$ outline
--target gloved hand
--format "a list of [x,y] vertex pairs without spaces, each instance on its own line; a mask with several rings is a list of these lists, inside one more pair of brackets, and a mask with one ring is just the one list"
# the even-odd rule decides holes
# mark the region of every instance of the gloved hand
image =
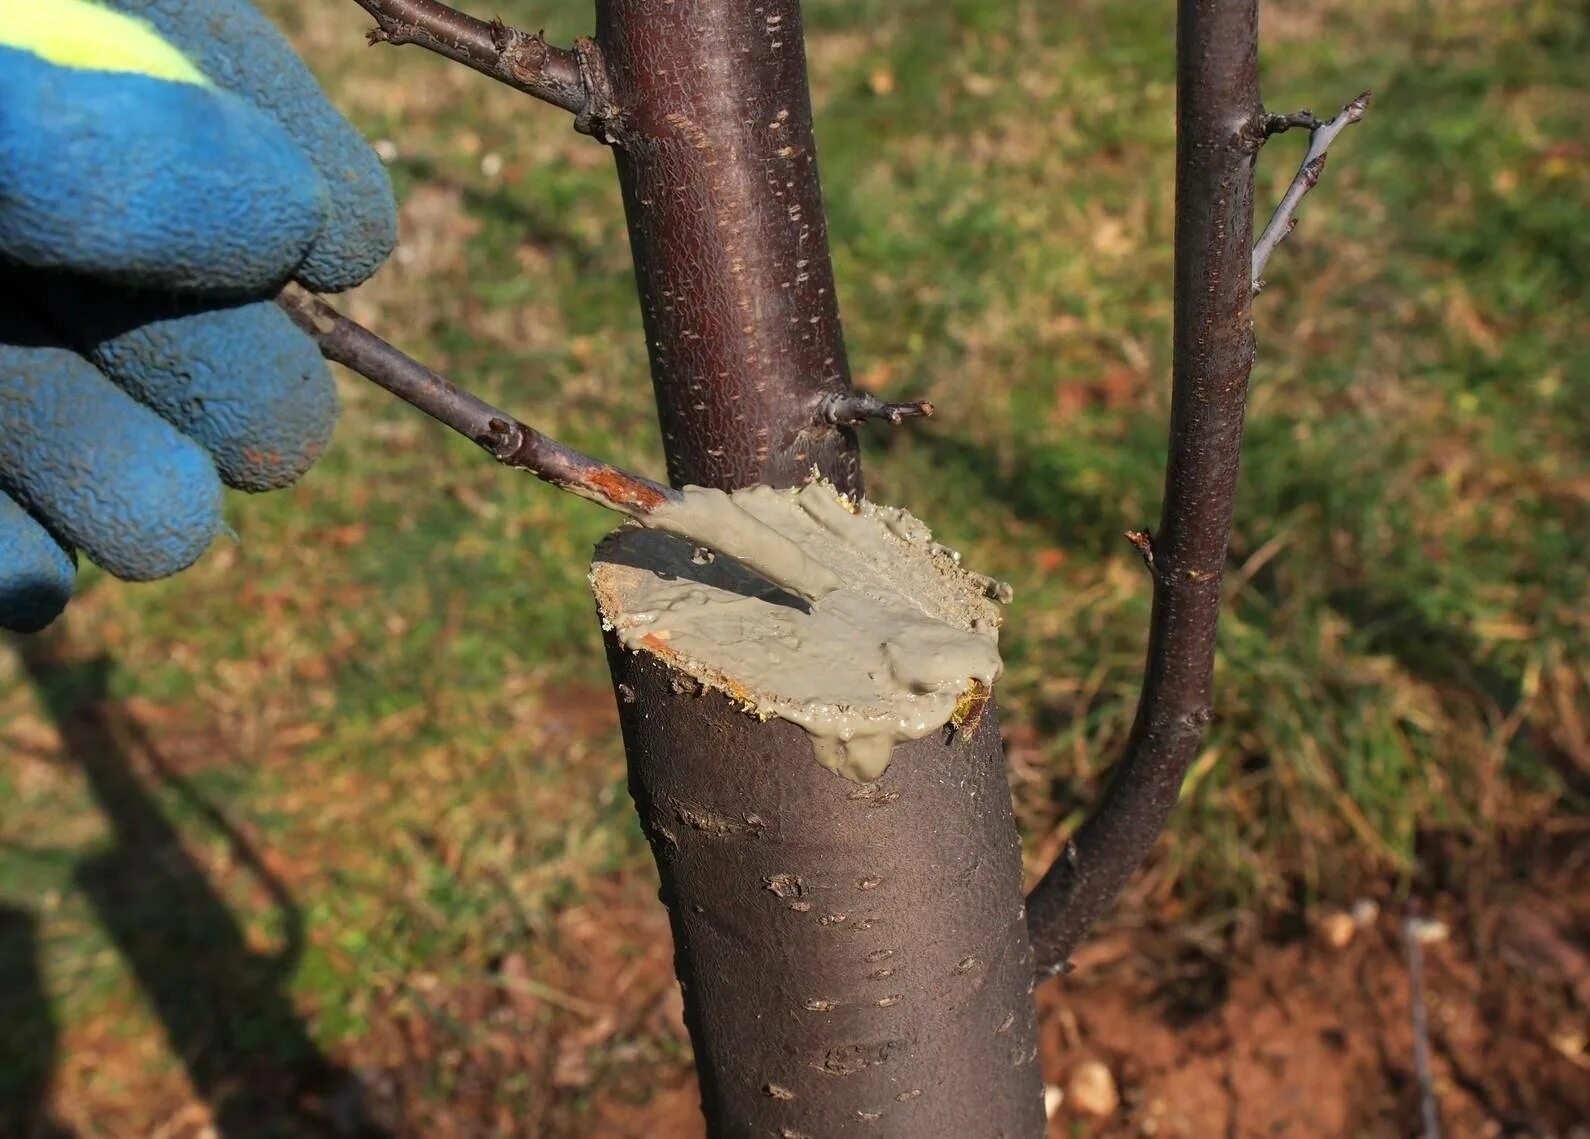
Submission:
[[222,528],[221,483],[256,492],[288,485],[320,455],[336,416],[335,394],[318,351],[268,299],[290,277],[318,291],[344,290],[371,275],[395,243],[396,218],[389,182],[374,153],[330,105],[284,39],[245,0],[0,0],[0,626],[31,632],[51,621],[71,596],[77,548],[117,577],[147,581],[191,565]]

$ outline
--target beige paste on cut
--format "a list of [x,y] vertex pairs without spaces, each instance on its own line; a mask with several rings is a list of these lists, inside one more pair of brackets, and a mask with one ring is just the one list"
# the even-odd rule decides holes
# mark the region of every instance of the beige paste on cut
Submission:
[[848,779],[869,782],[884,773],[896,742],[923,737],[944,726],[976,685],[988,690],[1000,674],[998,601],[1009,601],[1009,589],[960,567],[958,555],[935,542],[925,525],[903,509],[847,500],[828,483],[812,483],[795,491],[756,487],[730,494],[697,487],[685,488],[684,499],[609,537],[599,548],[591,576],[604,621],[629,649],[653,652],[700,682],[734,696],[758,716],[788,719],[811,733],[819,762]]

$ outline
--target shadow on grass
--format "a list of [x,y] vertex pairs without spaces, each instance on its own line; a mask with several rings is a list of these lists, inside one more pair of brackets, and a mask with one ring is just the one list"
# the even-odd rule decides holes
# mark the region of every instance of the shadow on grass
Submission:
[[[1112,457],[1101,449],[1031,444],[1014,438],[1001,450],[947,433],[922,431],[909,444],[926,455],[936,478],[959,490],[967,512],[1006,513],[1043,531],[1045,543],[1062,547],[1067,554],[1095,564],[1117,556],[1135,557],[1124,535],[1126,528],[1157,523],[1160,469],[1145,452],[1142,438],[1122,442]],[[1039,739],[1050,740],[1076,729],[1079,720],[1089,718],[1114,701],[1110,694],[1096,694],[1084,707],[1069,699],[1036,699],[1028,712]],[[1047,792],[1047,801],[1056,804],[1092,803],[1092,795],[1085,781],[1078,781],[1069,770],[1055,768]],[[1145,571],[1141,588],[1145,603],[1151,594],[1151,582]],[[1132,706],[1111,713],[1130,723]],[[1098,465],[1106,461],[1115,464],[1102,474]],[[884,447],[893,445],[887,436],[881,442]]]
[[[967,489],[972,499],[996,504],[1023,521],[1041,526],[1074,553],[1101,560],[1129,549],[1122,534],[1127,528],[1158,523],[1158,488],[1162,478],[1163,456],[1142,454],[1139,440],[1123,441],[1113,449],[1024,444],[1012,439],[1004,456],[990,446],[936,431],[921,431],[910,444],[927,454],[938,476]],[[868,441],[873,446],[890,446],[890,439]],[[1102,475],[1089,465],[1111,464]]]
[[1433,621],[1421,612],[1414,600],[1396,592],[1367,588],[1332,590],[1327,602],[1365,635],[1367,652],[1391,654],[1410,673],[1439,688],[1464,690],[1504,711],[1514,708],[1523,697],[1521,682],[1487,661],[1480,640],[1468,631]]
[[59,1029],[43,985],[40,967],[40,944],[37,918],[27,910],[0,904],[0,1038],[0,1133],[34,1139],[68,1139],[73,1133],[59,1125],[46,1106]]
[[[1364,587],[1356,590],[1338,589],[1329,594],[1329,603],[1366,636],[1366,651],[1390,654],[1411,674],[1452,698],[1488,705],[1506,716],[1526,701],[1522,680],[1488,660],[1482,641],[1466,629],[1434,621],[1421,612],[1414,598]],[[1525,731],[1514,734],[1507,748],[1514,764],[1521,768],[1550,767],[1570,794],[1580,799],[1590,799],[1590,778],[1571,755]]]
[[[163,1026],[168,1044],[185,1066],[193,1088],[209,1107],[219,1139],[273,1139],[290,1136],[379,1136],[364,1112],[358,1082],[317,1049],[286,990],[303,950],[303,917],[289,893],[225,816],[167,763],[145,733],[107,697],[114,664],[108,659],[67,660],[47,634],[13,641],[47,711],[63,736],[67,761],[79,769],[110,828],[109,846],[76,865],[72,881],[86,897]],[[21,1097],[0,1114],[9,1135],[65,1137],[44,1110],[57,1033],[40,974],[36,919],[23,911],[0,910],[0,976],[5,982],[7,1048],[29,1039],[33,1055],[6,1058],[24,1074]],[[238,920],[184,848],[180,833],[161,808],[140,770],[148,770],[228,845],[230,856],[262,885],[282,919],[283,947],[273,954],[250,949]]]

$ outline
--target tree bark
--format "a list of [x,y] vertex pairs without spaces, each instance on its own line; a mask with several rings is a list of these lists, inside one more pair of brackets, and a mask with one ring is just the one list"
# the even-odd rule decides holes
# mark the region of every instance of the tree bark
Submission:
[[[761,722],[645,654],[625,651],[608,638],[633,793],[660,871],[710,1132],[716,1136],[1033,1137],[1044,1131],[1019,851],[994,708],[971,731],[904,744],[879,782],[857,785],[819,766],[804,731],[780,720]],[[800,485],[815,471],[852,496],[863,490],[855,433],[828,413],[850,390],[817,171],[800,10],[796,0],[751,5],[725,0],[597,0],[597,39],[615,112],[602,126],[617,158],[671,482],[724,488]]]
[[849,381],[817,170],[800,10],[796,0],[749,4],[728,0],[597,0],[597,35],[617,116],[606,125],[617,160],[670,478],[674,482],[730,490],[751,484],[798,485],[816,468],[849,495],[863,490],[855,432],[823,421],[819,410],[825,396],[847,392]]
[[1257,0],[1182,0],[1178,7],[1177,150],[1171,430],[1161,522],[1157,534],[1133,533],[1155,582],[1144,682],[1127,748],[1100,801],[1029,897],[1031,934],[1041,969],[1058,971],[1097,916],[1108,906],[1161,834],[1211,715],[1211,691],[1224,566],[1233,516],[1248,381],[1254,354],[1251,318],[1253,185],[1256,156],[1265,137],[1257,71]]
[[611,632],[606,636],[630,767],[630,788],[659,868],[706,1115],[714,1136],[896,1137],[903,1139],[1040,1136],[1044,1127],[1032,997],[1034,970],[1025,932],[1020,853],[996,717],[991,711],[948,744],[942,734],[902,744],[881,780],[853,784],[818,765],[804,730],[783,720],[757,721],[720,693],[682,691],[681,677],[656,658],[623,649]]
[[[1172,421],[1160,533],[1128,531],[1155,580],[1144,684],[1126,751],[1099,803],[1012,919],[1021,869],[991,698],[977,726],[904,745],[882,779],[858,786],[822,769],[800,728],[754,719],[652,656],[608,643],[636,802],[660,869],[713,1134],[818,1134],[1017,1135],[1041,1132],[1029,969],[1057,972],[1160,835],[1210,718],[1216,637],[1253,348],[1250,305],[1266,260],[1295,224],[1296,205],[1318,180],[1331,139],[1365,113],[1368,91],[1324,124],[1307,112],[1266,116],[1257,89],[1257,0],[1179,0],[1177,45],[1177,157]],[[598,37],[563,51],[534,36],[459,14],[437,0],[358,0],[379,22],[372,39],[421,44],[576,113],[576,128],[615,147],[670,475],[675,486],[791,486],[821,475],[854,497],[863,493],[854,423],[932,414],[925,401],[890,405],[850,389],[817,174],[798,0],[596,0]],[[412,362],[317,302],[285,295],[283,303],[328,352],[478,441],[496,457],[629,513],[644,513],[676,494],[567,451]],[[1310,128],[1309,153],[1256,249],[1252,241],[1253,167],[1264,137],[1297,125]]]

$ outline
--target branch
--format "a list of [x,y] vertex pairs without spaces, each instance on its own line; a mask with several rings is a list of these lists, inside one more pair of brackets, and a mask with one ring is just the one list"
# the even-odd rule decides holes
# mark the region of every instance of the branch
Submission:
[[1155,560],[1154,535],[1148,528],[1133,528],[1125,531],[1124,535],[1137,551],[1150,575],[1157,580],[1159,573]]
[[1294,128],[1305,128],[1313,132],[1321,126],[1321,122],[1308,108],[1283,114],[1265,114],[1262,121],[1263,134],[1266,139]]
[[931,417],[936,409],[931,402],[924,400],[893,403],[884,402],[869,393],[858,391],[847,391],[828,395],[819,402],[817,416],[821,422],[839,426],[853,426],[871,419],[883,419],[898,426],[906,418]]
[[506,466],[527,471],[545,481],[631,517],[642,517],[665,503],[680,501],[680,494],[638,475],[609,466],[560,444],[454,384],[343,315],[303,287],[289,283],[277,297],[277,303],[297,325],[316,342],[323,356],[364,376],[474,442]]
[[1420,1092],[1420,1105],[1424,1139],[1441,1139],[1440,1119],[1431,1066],[1428,1016],[1425,999],[1422,954],[1422,941],[1430,924],[1415,914],[1409,914],[1404,921],[1402,930],[1405,942],[1409,971],[1411,1018],[1414,1036],[1415,1071]]
[[1306,110],[1286,115],[1266,115],[1262,126],[1267,137],[1297,126],[1308,128],[1310,132],[1308,148],[1297,172],[1253,249],[1251,275],[1254,295],[1264,288],[1263,273],[1275,250],[1297,225],[1295,212],[1303,197],[1317,185],[1325,165],[1328,150],[1335,139],[1345,128],[1359,121],[1365,114],[1372,98],[1370,90],[1348,103],[1332,120],[1321,122]]
[[354,0],[374,18],[377,26],[366,35],[370,43],[414,44],[465,65],[518,90],[576,114],[576,128],[587,134],[601,134],[600,124],[613,117],[614,111],[600,54],[593,40],[580,39],[573,50],[551,46],[540,33],[530,33],[506,26],[499,20],[483,21],[435,0]]
[[1097,805],[1028,897],[1028,928],[1040,974],[1059,973],[1091,924],[1107,908],[1161,834],[1209,721],[1221,583],[1234,507],[1245,401],[1253,351],[1250,266],[1254,165],[1264,129],[1257,82],[1257,0],[1181,0],[1178,6],[1177,155],[1171,427],[1162,516],[1152,536],[1143,529],[1127,534],[1153,572],[1153,607],[1142,689],[1126,749]]

